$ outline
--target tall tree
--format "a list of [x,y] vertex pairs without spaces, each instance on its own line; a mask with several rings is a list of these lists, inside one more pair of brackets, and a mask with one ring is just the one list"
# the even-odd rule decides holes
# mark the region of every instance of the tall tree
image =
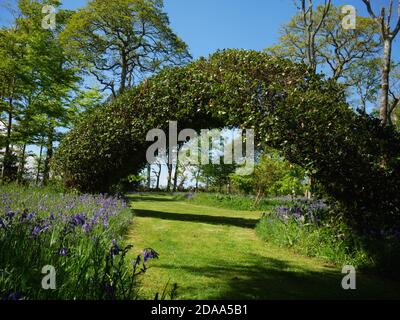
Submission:
[[399,126],[400,122],[399,123],[400,117],[399,119],[400,111],[400,63],[398,63],[393,66],[392,70],[391,79],[391,87],[389,92],[391,97],[390,110],[389,108],[390,114],[390,120],[394,124],[398,126]]
[[25,45],[16,27],[14,26],[8,29],[2,28],[0,32],[0,102],[1,122],[5,132],[5,136],[2,142],[2,146],[4,150],[2,165],[2,178],[10,178],[14,164],[14,158],[11,146],[12,142],[12,132],[15,119],[19,112],[19,106],[17,102],[20,96],[23,85],[25,81],[24,74],[23,53],[25,49]]
[[124,92],[126,88],[134,85],[135,79],[152,72],[166,64],[176,64],[184,62],[190,57],[186,44],[170,29],[168,17],[163,11],[163,0],[115,0],[111,1],[93,0],[73,15],[63,34],[64,41],[71,51],[75,53],[87,71],[93,75],[100,83],[104,90],[110,89],[114,97]]
[[319,40],[319,36],[330,11],[332,6],[332,0],[324,0],[324,4],[316,8],[313,0],[296,0],[298,12],[288,24],[283,27],[281,31],[282,35],[278,46],[268,49],[273,52],[273,53],[293,58],[309,65],[315,73],[321,58],[318,54]]
[[[26,150],[27,145],[37,141],[36,137],[46,137],[47,153],[47,158],[45,162],[47,171],[52,152],[54,139],[57,135],[57,127],[64,126],[68,118],[68,106],[67,102],[70,94],[78,80],[77,71],[71,64],[69,59],[59,41],[58,36],[64,25],[69,15],[68,11],[59,10],[56,28],[52,30],[42,28],[43,17],[42,10],[43,6],[50,4],[58,7],[61,3],[56,0],[33,1],[29,0],[19,0],[18,5],[17,16],[12,26],[1,31],[0,38],[7,40],[0,44],[0,48],[5,58],[0,65],[0,76],[9,75],[1,91],[2,113],[7,115],[4,164],[3,169],[4,176],[7,177],[10,164],[8,160],[12,152],[10,146],[13,139],[20,145],[22,150]],[[25,158],[25,152],[22,152],[20,157],[19,172],[24,172]]]
[[221,192],[224,186],[228,186],[230,179],[230,175],[236,171],[237,165],[233,164],[207,164],[201,166],[201,175],[207,182],[207,188],[212,187],[217,187],[218,191]]
[[313,1],[309,0],[301,0],[301,10],[304,27],[306,31],[306,37],[307,41],[306,50],[305,50],[308,63],[315,72],[317,68],[317,55],[316,38],[331,7],[331,0],[324,0],[324,4],[321,12],[321,16],[316,20],[314,16]]
[[392,29],[393,7],[393,0],[390,0],[390,4],[388,10],[384,7],[382,8],[379,17],[373,10],[370,0],[363,0],[371,17],[379,28],[383,44],[382,68],[381,71],[381,84],[380,107],[380,117],[383,125],[385,125],[391,122],[391,116],[398,103],[398,97],[396,95],[393,100],[393,104],[389,106],[391,92],[390,85],[390,78],[392,63],[393,63],[392,59],[393,43],[400,30],[400,0],[398,0],[398,16]]
[[375,25],[371,25],[369,18],[361,17],[357,17],[357,28],[354,30],[344,30],[341,23],[343,16],[341,12],[341,7],[334,7],[329,0],[322,6],[315,7],[312,0],[307,1],[300,1],[299,12],[294,16],[290,22],[282,27],[280,40],[279,44],[266,50],[275,55],[291,59],[297,62],[306,63],[313,71],[322,71],[328,74],[332,79],[346,83],[351,84],[355,82],[351,77],[355,69],[365,65],[360,64],[374,58],[380,49],[380,42],[378,33],[378,29]]
[[356,64],[351,66],[351,73],[345,76],[345,81],[349,88],[353,89],[356,97],[354,103],[356,103],[358,108],[362,110],[362,112],[367,112],[367,107],[370,102],[375,105],[378,98],[379,91],[380,85],[380,59],[376,58],[370,58],[372,59],[363,60],[356,62]]
[[158,190],[160,189],[160,181],[162,169],[162,163],[159,161],[156,162],[152,165],[154,166],[158,169],[153,168],[152,173],[155,174],[156,178],[156,184],[155,189]]

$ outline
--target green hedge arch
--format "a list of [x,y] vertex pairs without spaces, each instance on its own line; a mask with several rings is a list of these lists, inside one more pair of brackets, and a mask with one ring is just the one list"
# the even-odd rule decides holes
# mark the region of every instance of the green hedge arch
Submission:
[[53,160],[53,168],[68,186],[87,192],[105,192],[122,178],[144,166],[147,146],[146,133],[153,128],[167,129],[169,119],[178,121],[179,129],[190,128],[197,129],[229,126],[255,129],[257,145],[267,144],[280,150],[287,159],[308,169],[327,195],[345,209],[348,222],[364,229],[366,225],[390,225],[399,221],[400,167],[400,137],[392,128],[382,127],[378,119],[354,112],[345,101],[344,91],[338,84],[311,73],[307,67],[257,51],[237,50],[224,50],[181,67],[167,68],[124,94],[114,101],[84,115],[81,120],[63,139]]

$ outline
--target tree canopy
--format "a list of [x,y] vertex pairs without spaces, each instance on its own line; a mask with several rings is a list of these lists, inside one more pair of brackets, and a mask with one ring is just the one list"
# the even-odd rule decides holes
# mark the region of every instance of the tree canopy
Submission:
[[97,79],[104,88],[111,90],[114,97],[121,93],[127,88],[132,87],[137,79],[141,80],[141,76],[152,72],[167,64],[180,64],[190,58],[186,44],[170,29],[168,16],[163,12],[163,0],[115,0],[111,1],[93,0],[84,7],[73,14],[61,36],[65,45],[75,56],[80,65]]
[[[57,27],[53,30],[41,28],[42,17],[42,6],[48,3],[57,7],[61,4],[57,0],[41,1],[35,1],[19,0],[18,5],[18,16],[12,26],[0,28],[0,80],[1,84],[0,93],[0,113],[5,135],[1,142],[1,146],[4,150],[2,179],[7,180],[15,180],[15,161],[19,162],[18,175],[19,181],[23,175],[26,159],[26,147],[30,144],[46,145],[47,153],[44,172],[44,180],[49,177],[49,162],[52,155],[53,144],[59,136],[58,127],[65,126],[70,123],[72,115],[69,108],[69,99],[72,91],[79,79],[76,69],[70,64],[70,60],[59,40],[58,35],[64,27],[70,12],[63,10],[59,10]],[[16,149],[21,149],[17,156]]]

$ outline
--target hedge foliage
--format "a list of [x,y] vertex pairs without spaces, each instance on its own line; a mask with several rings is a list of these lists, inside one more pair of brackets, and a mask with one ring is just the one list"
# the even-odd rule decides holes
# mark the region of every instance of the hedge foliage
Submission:
[[399,168],[400,148],[400,138],[393,128],[381,126],[379,120],[364,114],[355,113],[346,102],[344,92],[338,84],[311,73],[305,66],[255,51],[235,50],[224,50],[181,67],[167,68],[129,91],[115,101],[85,115],[78,125],[68,133],[59,148],[53,163],[53,168],[64,180],[67,185],[85,191],[106,191],[121,178],[143,167],[147,146],[146,133],[155,127],[167,131],[169,119],[178,121],[179,129],[189,128],[200,129],[228,126],[255,129],[257,144],[270,146],[279,149],[288,160],[305,168],[318,181],[322,191],[344,211],[347,222],[359,231],[381,232],[389,226],[398,225],[399,216],[400,172]]

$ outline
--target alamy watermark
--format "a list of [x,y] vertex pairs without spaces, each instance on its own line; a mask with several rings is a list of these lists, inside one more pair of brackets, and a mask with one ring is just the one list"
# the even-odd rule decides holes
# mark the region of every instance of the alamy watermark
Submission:
[[47,30],[49,29],[54,30],[56,27],[56,10],[54,6],[50,5],[44,5],[42,8],[42,14],[46,14],[45,15],[42,20],[41,27],[42,25],[42,28]]
[[[168,164],[174,164],[179,158],[179,162],[186,165],[194,165],[221,164],[222,160],[224,164],[237,164],[236,175],[249,175],[253,173],[254,169],[254,129],[237,130],[237,137],[232,139],[223,135],[221,130],[202,129],[200,135],[193,129],[187,129],[181,130],[178,134],[178,125],[176,121],[169,121],[168,146],[166,133],[160,129],[153,129],[148,132],[146,137],[146,141],[156,141],[147,149],[146,158],[149,164],[154,163],[160,157],[168,159]],[[245,145],[245,154],[243,154],[243,145]],[[180,148],[178,142],[182,142]]]
[[41,273],[46,275],[42,278],[41,284],[42,288],[42,289],[47,290],[52,289],[50,290],[55,290],[56,288],[56,271],[54,267],[55,266],[47,265],[42,268]]
[[341,13],[346,15],[342,20],[342,25],[343,29],[348,30],[355,30],[357,27],[356,21],[357,15],[357,11],[355,7],[351,5],[346,5],[342,7]]
[[347,275],[343,277],[341,284],[343,289],[346,290],[356,290],[356,271],[354,267],[354,266],[349,265],[345,265],[342,269],[342,274],[346,274]]

